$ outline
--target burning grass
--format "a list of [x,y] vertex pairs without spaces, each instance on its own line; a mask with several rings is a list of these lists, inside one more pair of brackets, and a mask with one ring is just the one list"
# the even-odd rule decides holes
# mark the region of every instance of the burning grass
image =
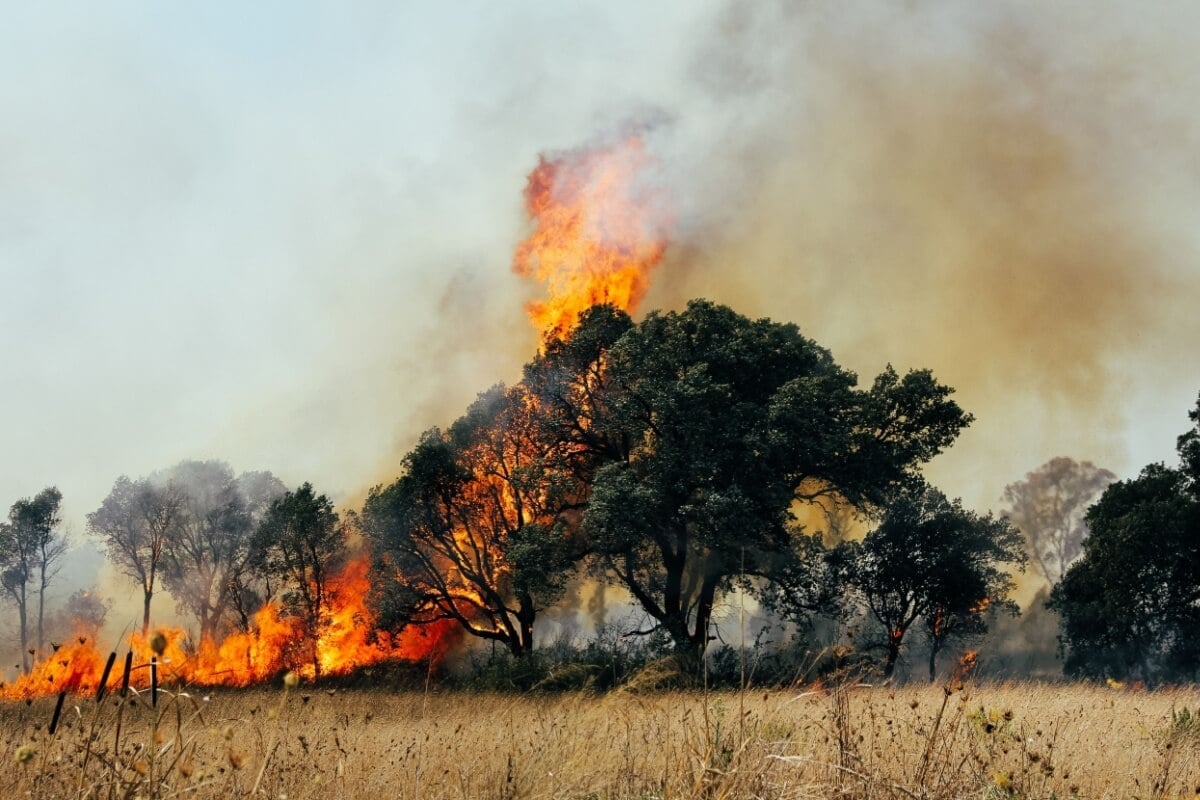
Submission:
[[319,798],[548,798],[1130,798],[1193,797],[1200,786],[1200,735],[1194,722],[1200,691],[1194,688],[1146,693],[1078,685],[1005,684],[972,686],[949,692],[942,687],[807,689],[738,693],[496,695],[393,693],[376,690],[331,690],[302,683],[294,688],[163,694],[154,708],[145,693],[96,702],[72,698],[54,735],[47,734],[54,699],[0,705],[0,738],[11,762],[0,774],[0,796],[41,798],[224,797]]

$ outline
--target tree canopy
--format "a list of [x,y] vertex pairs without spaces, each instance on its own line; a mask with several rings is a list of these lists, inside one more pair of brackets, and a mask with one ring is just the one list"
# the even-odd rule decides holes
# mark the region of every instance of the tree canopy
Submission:
[[251,567],[276,582],[277,591],[287,610],[301,620],[315,675],[320,676],[321,667],[317,644],[320,632],[327,621],[329,579],[345,554],[348,532],[335,510],[332,502],[323,494],[318,495],[310,483],[306,482],[294,491],[288,491],[271,503],[252,538],[248,560]]
[[254,472],[235,477],[232,469],[225,461],[185,461],[150,477],[151,482],[160,486],[172,486],[182,499],[182,513],[172,535],[165,542],[163,562],[163,584],[176,599],[181,609],[196,618],[201,639],[212,639],[231,622],[236,611],[244,628],[247,622],[247,593],[251,591],[249,561],[251,537],[273,499],[283,495],[287,488],[270,472]]
[[770,568],[795,547],[792,505],[834,496],[864,507],[883,502],[890,487],[916,474],[918,467],[946,447],[971,419],[949,397],[950,391],[922,370],[902,377],[889,367],[866,389],[856,388],[856,377],[836,364],[829,352],[803,336],[795,325],[748,319],[723,306],[695,300],[682,312],[653,313],[622,336],[608,352],[608,406],[621,440],[631,443],[628,454],[597,469],[583,520],[584,534],[609,575],[627,589],[682,651],[704,650],[714,603],[739,575],[771,579]]
[[936,659],[944,643],[951,637],[981,633],[986,631],[985,612],[1001,608],[1016,613],[1016,607],[1009,597],[1015,583],[1009,571],[1024,568],[1025,557],[1019,532],[1006,520],[974,513],[919,480],[899,490],[888,504],[880,524],[861,541],[842,544],[849,582],[872,616],[884,628],[886,645],[885,678],[892,675],[906,635],[915,623],[922,619],[930,641],[929,672],[931,681],[936,674]]
[[412,620],[453,617],[475,634],[507,642],[516,652],[529,648],[533,613],[562,590],[562,578],[580,558],[629,592],[680,652],[701,653],[708,639],[713,604],[742,577],[768,583],[808,545],[791,514],[795,504],[831,498],[861,508],[877,507],[897,483],[913,479],[921,465],[949,445],[970,420],[927,370],[900,375],[889,367],[866,388],[793,325],[746,318],[726,307],[695,300],[682,312],[652,313],[640,324],[603,305],[585,312],[570,334],[547,342],[515,388],[486,394],[449,432],[429,431],[406,459],[400,480],[372,493],[364,518],[391,589]]
[[58,569],[58,565],[67,547],[67,539],[60,529],[62,493],[55,487],[48,487],[31,498],[22,498],[11,505],[7,523],[0,523],[0,585],[17,608],[20,643],[24,671],[29,670],[30,632],[30,604],[36,599],[36,651],[44,649],[45,631],[46,592]]
[[126,476],[120,476],[100,507],[87,516],[89,530],[102,538],[106,545],[109,559],[118,570],[138,583],[143,595],[142,635],[146,634],[150,624],[152,600],[161,582],[164,557],[168,544],[176,535],[183,520],[185,499],[183,491],[175,484],[158,485],[146,479],[132,481]]
[[1085,542],[1083,555],[1068,571],[1051,596],[1050,605],[1062,615],[1062,641],[1067,675],[1086,677],[1133,677],[1151,683],[1167,680],[1193,680],[1200,676],[1200,488],[1196,469],[1197,443],[1200,439],[1200,399],[1189,415],[1195,427],[1178,438],[1179,467],[1150,464],[1134,479],[1112,483],[1086,515],[1091,534]]

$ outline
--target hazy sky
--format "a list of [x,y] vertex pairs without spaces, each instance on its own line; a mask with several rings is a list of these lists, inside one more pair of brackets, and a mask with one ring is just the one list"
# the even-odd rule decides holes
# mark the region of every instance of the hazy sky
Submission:
[[291,486],[305,480],[347,503],[394,472],[399,457],[425,426],[450,422],[480,389],[515,377],[537,342],[520,309],[528,290],[509,271],[512,248],[524,233],[519,191],[539,152],[582,146],[628,123],[645,123],[680,213],[679,238],[650,300],[672,307],[699,293],[752,314],[792,320],[860,373],[930,365],[980,419],[935,472],[950,492],[995,505],[1003,485],[1057,454],[1094,459],[1126,476],[1148,460],[1168,458],[1200,386],[1197,133],[1200,68],[1192,40],[1199,19],[1184,5],[1055,4],[877,3],[687,3],[11,3],[0,36],[0,505],[58,484],[76,534],[120,473],[138,477],[186,458],[225,458],[237,469],[271,469]]

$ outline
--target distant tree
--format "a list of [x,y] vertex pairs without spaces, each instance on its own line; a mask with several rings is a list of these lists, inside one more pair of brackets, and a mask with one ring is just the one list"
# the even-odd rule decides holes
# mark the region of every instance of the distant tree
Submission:
[[1085,461],[1080,463],[1064,456],[1051,460],[1026,476],[1023,481],[1013,483],[1005,488],[1003,499],[1009,508],[1006,514],[1024,535],[1028,552],[1036,569],[1052,585],[1058,583],[1070,565],[1083,552],[1083,542],[1087,535],[1086,511],[1105,488],[1117,478],[1114,473]]
[[884,628],[886,639],[885,678],[893,674],[906,634],[917,621],[923,620],[930,637],[929,679],[936,677],[936,658],[946,641],[953,636],[982,633],[987,629],[983,615],[989,606],[1017,612],[1009,596],[1015,585],[1007,570],[1024,566],[1025,560],[1020,533],[1005,520],[976,514],[919,481],[900,490],[889,504],[880,524],[861,541],[843,544],[850,574],[848,580],[874,619]]
[[1151,683],[1167,680],[1194,680],[1200,677],[1200,489],[1195,460],[1200,439],[1200,399],[1189,415],[1196,426],[1178,439],[1179,468],[1150,464],[1134,479],[1112,483],[1086,515],[1091,534],[1085,541],[1083,556],[1071,566],[1052,593],[1049,605],[1061,614],[1061,643],[1065,653],[1064,670],[1068,675],[1082,677],[1132,677]]
[[185,461],[163,472],[151,476],[150,480],[160,486],[173,485],[183,496],[183,510],[174,534],[165,543],[162,568],[163,584],[179,602],[181,608],[198,619],[200,640],[214,640],[229,614],[235,610],[242,616],[251,539],[271,500],[285,493],[286,487],[270,473],[248,473],[237,479],[228,464],[220,461]]
[[[585,395],[590,406],[604,409],[603,436],[582,525],[586,540],[609,576],[626,589],[682,653],[698,654],[706,647],[713,604],[739,580],[756,578],[770,582],[772,570],[796,545],[790,520],[791,505],[834,496],[862,508],[880,501],[891,485],[914,474],[917,467],[947,446],[970,420],[927,371],[900,376],[889,368],[865,391],[855,388],[855,376],[839,367],[826,350],[802,336],[794,325],[747,319],[727,308],[695,300],[681,313],[652,314],[622,335],[600,359],[605,395],[599,402]],[[584,447],[593,447],[583,425],[583,434],[567,429]],[[569,412],[558,417],[571,423]]]
[[289,491],[271,503],[253,537],[248,564],[260,573],[279,582],[281,598],[287,610],[301,620],[316,677],[320,675],[320,662],[317,642],[327,620],[330,576],[345,555],[348,530],[340,521],[332,502],[324,495],[317,495],[311,484],[306,482],[294,491]]
[[561,596],[578,552],[560,515],[564,509],[573,507],[572,482],[560,480],[562,447],[542,437],[533,407],[521,388],[496,387],[482,395],[448,431],[429,430],[404,461],[404,474],[389,487],[373,489],[364,508],[363,525],[375,553],[376,601],[387,624],[424,624],[441,619],[456,620],[468,634],[502,643],[518,656],[531,650],[537,612]]
[[[65,603],[54,616],[53,633],[50,638],[53,647],[72,636],[82,636],[94,642],[98,639],[100,631],[106,622],[110,603],[101,596],[94,587],[86,589],[78,589],[70,595]],[[52,641],[56,636],[58,641]]]
[[118,570],[139,583],[143,594],[142,635],[146,634],[150,623],[152,599],[158,585],[165,552],[168,544],[179,531],[185,511],[186,494],[173,484],[159,486],[146,479],[135,482],[122,475],[99,508],[87,516],[89,530],[104,539],[109,559]]
[[57,488],[49,487],[34,497],[19,500],[10,507],[8,522],[0,526],[0,584],[17,606],[23,666],[26,673],[29,668],[29,606],[31,593],[37,597],[36,648],[38,652],[44,649],[45,635],[45,594],[58,569],[58,563],[67,548],[67,540],[59,528],[61,524],[60,508],[62,496]]

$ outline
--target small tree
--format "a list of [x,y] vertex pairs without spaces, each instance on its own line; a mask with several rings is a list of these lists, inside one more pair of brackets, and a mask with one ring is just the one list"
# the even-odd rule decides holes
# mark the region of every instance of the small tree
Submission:
[[259,572],[281,583],[281,597],[287,609],[300,619],[307,640],[315,675],[320,676],[319,638],[326,622],[329,578],[345,553],[347,530],[341,523],[332,503],[325,495],[318,495],[307,481],[294,492],[289,491],[270,505],[252,540],[248,563]]
[[120,476],[98,510],[88,515],[88,529],[105,540],[109,559],[116,568],[139,584],[143,594],[142,635],[146,634],[150,624],[152,600],[160,579],[160,572],[167,544],[177,534],[184,512],[185,494],[175,485],[158,486],[147,480],[131,481],[127,476]]
[[1106,487],[1116,479],[1115,474],[1085,461],[1080,463],[1064,456],[1053,459],[1027,475],[1025,480],[1008,485],[1002,498],[1009,508],[1006,514],[1024,535],[1028,552],[1037,571],[1052,585],[1058,583],[1070,565],[1083,552],[1083,542],[1087,535],[1085,515],[1088,508]]
[[58,570],[58,563],[67,548],[67,540],[59,529],[61,522],[60,509],[62,494],[56,487],[49,487],[34,497],[18,500],[10,509],[8,524],[0,525],[0,583],[17,607],[23,667],[28,672],[30,647],[29,620],[30,586],[37,601],[36,648],[39,653],[45,647],[45,600],[47,590]]
[[919,481],[900,490],[889,504],[880,524],[860,542],[842,545],[848,552],[849,581],[874,619],[884,627],[886,639],[885,678],[893,674],[906,635],[915,622],[924,618],[930,637],[930,679],[936,675],[936,658],[946,640],[952,636],[986,631],[983,615],[989,604],[1017,612],[1008,595],[1015,586],[1006,569],[1023,568],[1025,560],[1020,534],[1006,520],[975,514]]

